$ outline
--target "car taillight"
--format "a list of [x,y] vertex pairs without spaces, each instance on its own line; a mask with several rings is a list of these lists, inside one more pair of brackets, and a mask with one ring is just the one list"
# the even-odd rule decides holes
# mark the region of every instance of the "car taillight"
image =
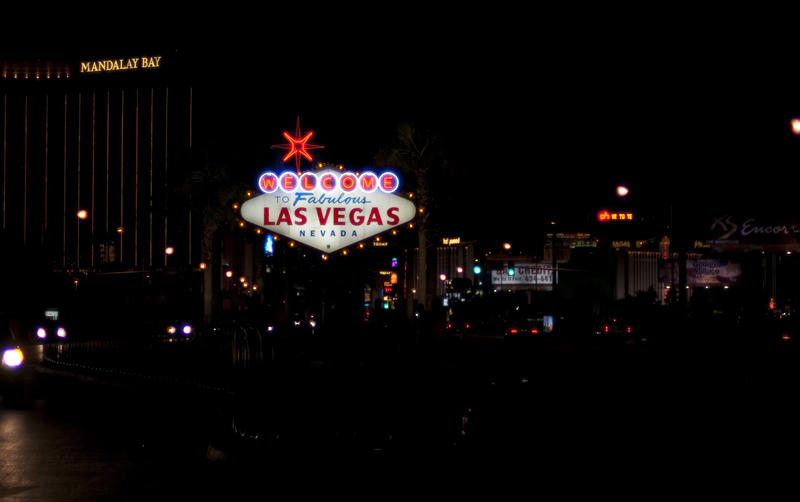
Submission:
[[791,340],[791,336],[787,333],[784,333],[782,336],[782,340],[786,341],[790,341]]
[[63,327],[59,327],[56,333],[59,338],[66,338],[67,334],[66,330]]
[[534,328],[535,329],[531,329],[531,333],[533,334],[537,334],[539,333],[538,329]]
[[605,333],[609,333],[610,329],[611,328],[607,325],[604,325],[603,328],[603,332]]
[[46,330],[42,327],[41,327],[37,329],[36,334],[39,339],[45,339],[47,335]]
[[629,326],[627,326],[626,329],[626,333],[628,333],[628,334],[632,333],[632,328]]
[[509,331],[511,334],[517,334],[519,332],[517,328],[512,327]]
[[452,329],[452,324],[450,323],[447,324],[447,329]]
[[470,325],[469,323],[465,323],[464,327],[466,328],[464,329],[470,329]]

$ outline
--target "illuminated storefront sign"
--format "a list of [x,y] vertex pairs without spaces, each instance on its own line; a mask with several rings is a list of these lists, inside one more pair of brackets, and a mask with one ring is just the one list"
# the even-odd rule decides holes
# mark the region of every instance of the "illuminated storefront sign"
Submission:
[[266,172],[259,177],[258,186],[263,194],[247,201],[241,207],[241,215],[246,221],[327,253],[341,249],[412,220],[417,212],[413,202],[393,194],[399,189],[399,178],[393,172],[372,173],[337,172],[330,169],[317,171],[299,174],[289,171],[280,173]]
[[597,218],[599,222],[631,221],[633,221],[633,212],[610,212],[606,210],[598,212]]
[[448,246],[455,245],[459,245],[461,244],[461,240],[460,236],[455,238],[443,238],[442,241],[442,245]]
[[162,56],[145,56],[141,57],[97,60],[80,62],[80,73],[101,73],[136,70],[141,69],[154,69],[161,68]]
[[553,281],[553,273],[552,266],[529,263],[517,263],[514,267],[514,274],[509,276],[507,269],[495,270],[491,270],[491,281],[492,285],[502,286],[521,285],[552,285]]

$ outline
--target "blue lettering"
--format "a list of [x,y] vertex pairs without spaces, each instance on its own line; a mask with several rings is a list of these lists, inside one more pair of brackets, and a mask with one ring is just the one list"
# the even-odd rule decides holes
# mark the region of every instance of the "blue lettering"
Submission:
[[300,230],[300,237],[305,237],[306,235],[306,231],[304,230]]

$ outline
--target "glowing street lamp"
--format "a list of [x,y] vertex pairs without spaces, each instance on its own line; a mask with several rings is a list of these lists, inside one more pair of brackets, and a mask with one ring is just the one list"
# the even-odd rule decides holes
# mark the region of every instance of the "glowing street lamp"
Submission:
[[88,211],[84,209],[82,209],[77,212],[77,218],[81,220],[86,220],[88,217]]
[[621,185],[616,188],[616,192],[618,196],[623,197],[627,196],[629,194],[629,190],[626,186]]
[[800,135],[800,118],[793,118],[791,121],[791,125],[793,134],[798,135]]
[[170,255],[174,254],[175,250],[174,247],[170,246],[169,246],[165,249],[165,253],[166,255]]
[[510,250],[512,246],[511,245],[509,242],[505,242],[503,245],[503,248],[506,250]]
[[446,274],[440,274],[439,279],[443,282],[447,280],[447,278]]

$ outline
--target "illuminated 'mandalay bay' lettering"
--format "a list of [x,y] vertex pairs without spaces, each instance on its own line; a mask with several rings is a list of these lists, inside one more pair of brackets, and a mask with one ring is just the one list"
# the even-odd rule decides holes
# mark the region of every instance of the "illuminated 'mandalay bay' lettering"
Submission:
[[95,73],[145,69],[160,68],[162,56],[155,56],[149,57],[145,56],[140,58],[130,58],[110,59],[80,62],[80,73]]

